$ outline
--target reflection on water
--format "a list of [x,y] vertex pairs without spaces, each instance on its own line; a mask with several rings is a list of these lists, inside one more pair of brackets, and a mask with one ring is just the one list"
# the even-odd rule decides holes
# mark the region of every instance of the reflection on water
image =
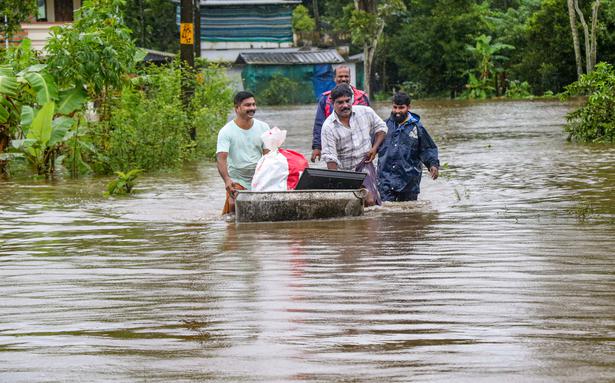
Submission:
[[[437,182],[425,177],[419,201],[368,209],[364,217],[336,220],[235,225],[220,219],[223,186],[212,163],[195,164],[179,172],[143,176],[136,197],[105,199],[100,196],[107,179],[42,181],[4,180],[0,184],[0,382],[109,381],[347,382],[352,381],[394,382],[421,381],[611,381],[615,375],[615,260],[613,256],[615,225],[615,149],[604,146],[582,146],[566,143],[561,127],[570,105],[540,101],[536,102],[418,102],[415,109],[439,145],[442,162],[449,165]],[[288,131],[287,146],[308,155],[313,106],[260,110],[260,118]],[[376,108],[384,117],[388,105]]]

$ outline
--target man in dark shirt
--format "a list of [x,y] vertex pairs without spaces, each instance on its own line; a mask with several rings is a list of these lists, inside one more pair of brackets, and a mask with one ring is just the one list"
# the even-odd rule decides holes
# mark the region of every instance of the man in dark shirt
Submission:
[[439,171],[438,148],[426,130],[420,122],[420,116],[410,112],[410,98],[406,93],[398,92],[392,98],[393,103],[391,115],[386,122],[388,130],[387,135],[379,151],[378,170],[378,179],[380,195],[383,201],[409,201],[416,200],[420,191],[420,185],[422,170],[422,163],[426,166],[433,180],[438,177]]

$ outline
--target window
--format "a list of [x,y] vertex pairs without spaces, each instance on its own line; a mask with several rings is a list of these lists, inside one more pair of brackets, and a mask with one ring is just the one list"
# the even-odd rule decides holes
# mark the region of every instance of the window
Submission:
[[47,21],[47,17],[46,0],[37,0],[37,20],[40,21]]

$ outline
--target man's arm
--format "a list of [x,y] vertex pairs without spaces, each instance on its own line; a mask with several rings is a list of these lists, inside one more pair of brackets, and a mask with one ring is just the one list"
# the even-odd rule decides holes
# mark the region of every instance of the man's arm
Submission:
[[374,159],[378,152],[378,150],[380,146],[384,140],[386,136],[386,133],[382,131],[378,131],[375,136],[374,138],[374,142],[371,149],[370,150],[366,155],[365,161],[366,163],[370,162]]
[[217,167],[218,171],[224,182],[226,190],[232,198],[235,198],[236,191],[233,187],[233,182],[229,175],[228,170],[228,165],[227,161],[228,157],[228,152],[219,152],[216,154],[217,162]]
[[323,123],[326,119],[325,112],[326,99],[327,97],[323,95],[319,98],[313,129],[313,135],[312,150],[313,148],[311,159],[314,163],[317,157],[319,161],[321,157],[321,147],[322,149],[321,140],[321,132]]
[[373,138],[373,143],[371,148],[367,154],[366,153],[365,162],[371,162],[375,157],[378,152],[378,149],[384,140],[386,136],[388,129],[386,124],[376,113],[371,107],[367,108],[369,114],[370,128],[370,134]]
[[417,127],[417,131],[419,140],[419,157],[421,161],[428,169],[431,176],[434,180],[438,178],[439,174],[439,166],[438,151],[437,147],[435,143],[426,130],[420,123]]

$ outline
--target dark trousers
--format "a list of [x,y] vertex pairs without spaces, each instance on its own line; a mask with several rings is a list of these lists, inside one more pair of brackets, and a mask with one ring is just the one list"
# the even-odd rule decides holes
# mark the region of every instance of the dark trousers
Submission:
[[404,189],[400,191],[386,190],[380,189],[380,196],[382,201],[393,202],[416,201],[418,197],[418,194],[412,192],[412,185],[408,184]]

